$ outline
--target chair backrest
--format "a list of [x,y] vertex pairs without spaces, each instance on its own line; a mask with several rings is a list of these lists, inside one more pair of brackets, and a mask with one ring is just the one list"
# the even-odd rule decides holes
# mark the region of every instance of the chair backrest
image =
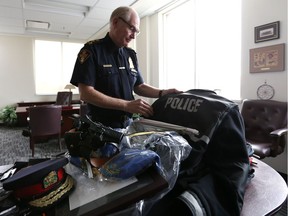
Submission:
[[63,92],[58,92],[57,94],[56,101],[55,105],[64,105],[69,106],[71,105],[72,97],[72,92],[68,91],[61,91]]
[[42,106],[37,106],[28,108],[29,116],[29,124],[31,131],[31,135],[34,136],[41,136],[52,135],[61,133],[61,118],[62,108],[61,106],[53,105],[44,105]]
[[287,102],[283,102],[272,100],[252,100],[244,99],[242,106],[241,113],[244,120],[245,128],[245,132],[246,138],[249,142],[249,139],[258,142],[268,142],[271,140],[270,133],[275,130],[287,127]]

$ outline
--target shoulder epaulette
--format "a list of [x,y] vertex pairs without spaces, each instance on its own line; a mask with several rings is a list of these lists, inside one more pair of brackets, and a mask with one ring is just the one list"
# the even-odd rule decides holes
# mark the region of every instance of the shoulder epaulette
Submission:
[[99,39],[94,39],[96,40],[87,41],[89,42],[85,43],[85,45],[90,45],[99,43],[101,40]]
[[125,47],[129,53],[130,52],[137,54],[135,53],[137,52],[133,49],[129,47]]

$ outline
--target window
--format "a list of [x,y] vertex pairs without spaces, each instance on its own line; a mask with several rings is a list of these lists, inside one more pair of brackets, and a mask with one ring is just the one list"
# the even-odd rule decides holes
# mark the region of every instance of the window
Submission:
[[59,91],[63,90],[66,84],[70,83],[70,81],[77,55],[83,44],[77,43],[73,43],[53,41],[35,40],[35,86],[37,95],[54,95]]
[[240,99],[241,53],[241,0],[220,0],[216,1],[212,0],[189,0],[184,3],[172,8],[167,9],[163,13],[164,32],[163,36],[164,46],[164,79],[163,87],[175,87],[182,90],[188,90],[194,88],[209,89],[214,90],[221,95],[231,99]]

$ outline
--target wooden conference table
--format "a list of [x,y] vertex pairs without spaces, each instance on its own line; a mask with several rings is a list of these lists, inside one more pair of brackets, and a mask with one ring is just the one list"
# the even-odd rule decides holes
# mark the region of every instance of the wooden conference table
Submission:
[[[71,129],[73,125],[73,120],[70,118],[72,114],[79,114],[80,106],[81,105],[75,105],[71,106],[63,106],[62,109],[62,117],[63,123],[61,127],[62,134],[63,134]],[[28,117],[28,113],[27,108],[29,108],[29,106],[18,106],[16,109],[17,121],[17,125],[20,126],[28,126],[27,117]]]
[[252,167],[255,169],[255,177],[251,181],[251,183],[247,186],[244,198],[244,203],[242,211],[240,216],[255,216],[274,215],[278,211],[279,211],[282,205],[285,201],[288,195],[288,191],[287,184],[279,173],[271,167],[265,163],[259,160],[255,159],[253,160],[258,164]]
[[[243,210],[242,208],[241,216],[257,216],[272,215],[280,209],[282,205],[285,201],[287,197],[288,192],[287,185],[283,178],[271,167],[260,160],[254,159],[257,164],[254,168],[255,170],[255,176],[247,187],[245,192]],[[97,215],[97,210],[95,209],[91,209],[91,205],[95,208],[95,202],[97,205],[97,199],[91,202],[90,209],[88,209],[83,205],[79,207],[77,211],[77,215]],[[78,174],[72,177],[79,183],[83,177],[83,174]],[[0,172],[5,171],[10,166],[0,166]],[[80,201],[83,198],[77,196]],[[103,187],[102,190],[106,190]],[[69,196],[73,196],[73,192],[72,194]],[[101,201],[98,204],[101,205]],[[74,216],[73,211],[71,212]],[[83,188],[83,184],[79,184],[82,185]]]

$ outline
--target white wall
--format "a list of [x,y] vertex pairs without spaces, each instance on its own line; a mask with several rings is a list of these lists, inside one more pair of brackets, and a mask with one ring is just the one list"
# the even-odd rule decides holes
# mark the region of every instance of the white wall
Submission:
[[[159,39],[158,22],[158,15],[150,16],[141,19],[140,28],[141,26],[141,33],[136,40],[137,54],[139,62],[139,66],[143,77],[146,83],[156,87],[161,87],[160,79],[161,75],[158,73],[161,72],[161,61],[159,53],[160,47]],[[149,103],[153,103],[156,99],[146,99]]]
[[1,94],[0,107],[13,104],[20,101],[26,100],[33,99],[35,93],[34,89],[33,68],[33,44],[31,38],[17,37],[8,37],[0,36],[0,42],[1,46],[0,53],[1,64],[0,65]]

